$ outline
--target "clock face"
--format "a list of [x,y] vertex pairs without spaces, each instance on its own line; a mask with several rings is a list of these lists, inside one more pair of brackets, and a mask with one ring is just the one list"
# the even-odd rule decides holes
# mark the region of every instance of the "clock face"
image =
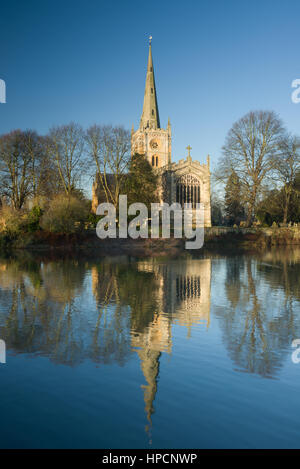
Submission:
[[150,147],[154,150],[157,150],[160,146],[160,141],[157,139],[152,139],[150,143]]

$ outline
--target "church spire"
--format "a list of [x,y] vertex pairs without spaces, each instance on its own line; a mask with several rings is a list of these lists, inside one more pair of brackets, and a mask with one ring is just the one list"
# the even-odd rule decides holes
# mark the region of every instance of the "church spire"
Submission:
[[160,129],[160,124],[158,107],[155,83],[153,62],[152,55],[152,49],[151,42],[152,38],[150,35],[149,42],[149,51],[146,81],[144,97],[143,112],[141,117],[140,126],[141,129],[149,128],[156,129]]

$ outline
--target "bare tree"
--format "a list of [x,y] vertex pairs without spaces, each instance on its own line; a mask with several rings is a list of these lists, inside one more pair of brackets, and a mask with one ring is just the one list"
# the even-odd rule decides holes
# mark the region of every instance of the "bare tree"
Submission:
[[284,129],[281,121],[274,112],[266,111],[255,111],[247,114],[235,123],[227,135],[225,144],[223,148],[223,155],[217,173],[217,177],[225,182],[234,170],[240,180],[243,196],[248,209],[247,216],[246,225],[250,226],[259,193],[266,178],[270,176],[275,167],[276,157],[280,151],[280,146],[284,133]]
[[12,206],[17,209],[21,209],[29,196],[34,195],[35,187],[36,166],[40,153],[40,141],[38,135],[31,130],[24,132],[17,130],[0,137],[0,178],[2,195],[6,196],[11,202]]
[[31,130],[28,130],[22,133],[23,147],[24,151],[28,156],[31,162],[30,166],[31,172],[31,177],[32,193],[33,197],[37,197],[37,193],[39,174],[39,167],[42,156],[43,151],[42,138],[36,132]]
[[129,131],[120,126],[115,127],[111,126],[102,126],[94,125],[87,130],[86,139],[89,155],[95,166],[97,173],[97,177],[104,192],[107,202],[111,202],[117,208],[120,193],[126,177],[130,160],[130,135]]
[[52,159],[49,158],[47,152],[48,141],[47,137],[39,136],[35,131],[27,130],[23,134],[24,149],[30,158],[31,162],[31,180],[32,190],[30,194],[37,203],[39,203],[42,197],[51,197],[62,190],[61,182],[55,164]]
[[51,128],[47,141],[47,149],[48,157],[52,159],[55,163],[63,189],[67,195],[70,195],[78,186],[87,169],[87,162],[84,153],[84,132],[81,126],[72,122],[69,124]]
[[284,196],[283,201],[284,204],[283,209],[283,224],[287,224],[288,213],[292,196],[296,189],[294,182],[297,174],[300,170],[300,138],[289,134],[283,138],[280,144],[280,152],[277,157],[275,167],[277,179],[283,184],[283,188],[282,188]]
[[49,157],[49,154],[48,150],[51,143],[48,136],[44,137],[40,137],[40,144],[42,148],[39,158],[35,167],[35,173],[34,178],[35,182],[34,187],[34,195],[36,199],[45,198],[51,198],[59,193],[64,191],[64,189],[59,173],[58,173],[56,161]]

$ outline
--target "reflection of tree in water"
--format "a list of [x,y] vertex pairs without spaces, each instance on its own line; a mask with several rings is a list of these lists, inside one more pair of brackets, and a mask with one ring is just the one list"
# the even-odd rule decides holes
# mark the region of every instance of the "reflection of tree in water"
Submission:
[[25,264],[21,261],[11,260],[0,263],[0,333],[2,338],[6,340],[8,348],[18,353],[36,353],[49,356],[53,361],[70,365],[76,364],[87,358],[100,363],[106,363],[112,359],[123,365],[125,357],[130,354],[130,342],[128,310],[125,315],[119,304],[114,307],[109,307],[109,297],[104,299],[102,306],[97,310],[87,307],[86,303],[87,287],[87,265],[73,260],[68,261]]
[[262,260],[258,265],[258,270],[272,288],[284,288],[286,301],[288,302],[294,299],[300,300],[300,284],[299,280],[300,276],[300,248],[295,246],[291,249],[287,249],[273,250],[268,252],[263,256]]
[[72,364],[78,360],[78,343],[73,323],[76,309],[74,298],[81,293],[83,287],[84,269],[80,269],[72,262],[40,264],[32,262],[24,264],[22,261],[12,260],[8,262],[1,262],[0,269],[0,303],[1,307],[0,318],[1,334],[5,339],[9,348],[18,353],[38,353],[48,355],[55,361]]
[[[95,329],[94,339],[95,348],[103,347],[103,343],[106,344],[104,348],[106,351],[110,347],[117,344],[117,350],[119,354],[119,362],[127,356],[132,348],[132,338],[146,329],[153,320],[156,308],[155,295],[154,296],[155,284],[154,276],[149,274],[145,275],[138,272],[133,264],[121,263],[102,263],[97,266],[92,267],[93,293],[96,300],[99,313],[97,320],[97,326]],[[105,331],[100,341],[98,335],[101,331]]]
[[244,266],[241,262],[240,258],[234,258],[226,263],[226,274],[225,287],[227,298],[233,308],[235,308],[240,300],[241,290],[241,276]]
[[224,338],[233,361],[243,370],[253,373],[257,373],[265,377],[274,377],[287,353],[290,353],[290,344],[295,336],[300,336],[300,326],[299,319],[295,318],[292,303],[286,300],[282,309],[278,303],[276,308],[270,308],[266,302],[276,286],[284,286],[285,300],[289,295],[289,289],[283,275],[283,270],[281,265],[281,283],[276,283],[269,275],[273,276],[275,269],[267,271],[258,263],[248,258],[227,259],[227,272],[225,284],[225,290],[230,307],[225,310],[219,310],[217,315],[221,322]]
[[119,278],[120,290],[120,297],[122,302],[130,307],[131,313],[131,329],[132,333],[139,332],[143,332],[153,321],[155,313],[158,311],[159,305],[157,299],[157,292],[159,287],[156,279],[153,273],[143,272],[137,271],[136,265],[127,265],[122,268]]

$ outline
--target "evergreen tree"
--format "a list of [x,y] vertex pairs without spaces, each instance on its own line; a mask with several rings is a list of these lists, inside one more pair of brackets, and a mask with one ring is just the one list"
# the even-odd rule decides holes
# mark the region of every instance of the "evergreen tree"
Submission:
[[271,226],[274,222],[278,224],[282,222],[282,209],[285,203],[285,199],[283,189],[272,189],[266,191],[263,198],[261,199],[256,208],[255,217],[260,221],[263,226]]
[[244,217],[244,209],[241,203],[241,186],[240,181],[238,176],[233,169],[227,181],[225,192],[225,212],[226,220],[228,225],[239,224]]
[[298,171],[295,177],[293,185],[293,188],[289,210],[289,217],[290,221],[298,223],[300,222],[300,171]]
[[128,204],[139,202],[144,203],[149,209],[151,203],[158,202],[158,195],[157,191],[158,185],[158,175],[154,172],[152,167],[146,158],[142,155],[138,154],[134,154],[131,160],[130,165],[129,173],[125,183],[125,192],[128,197]]
[[[271,226],[273,222],[286,224],[286,222],[282,220],[282,214],[286,206],[286,187],[283,186],[281,189],[275,189],[269,190],[258,204],[256,212],[256,217],[260,220],[262,224]],[[286,220],[291,222],[298,223],[300,222],[300,172],[297,172],[289,189],[291,194],[289,202]]]
[[211,194],[211,221],[213,226],[220,226],[224,224],[224,215],[223,217],[224,207],[223,200],[220,199],[217,193],[215,193],[212,189]]

